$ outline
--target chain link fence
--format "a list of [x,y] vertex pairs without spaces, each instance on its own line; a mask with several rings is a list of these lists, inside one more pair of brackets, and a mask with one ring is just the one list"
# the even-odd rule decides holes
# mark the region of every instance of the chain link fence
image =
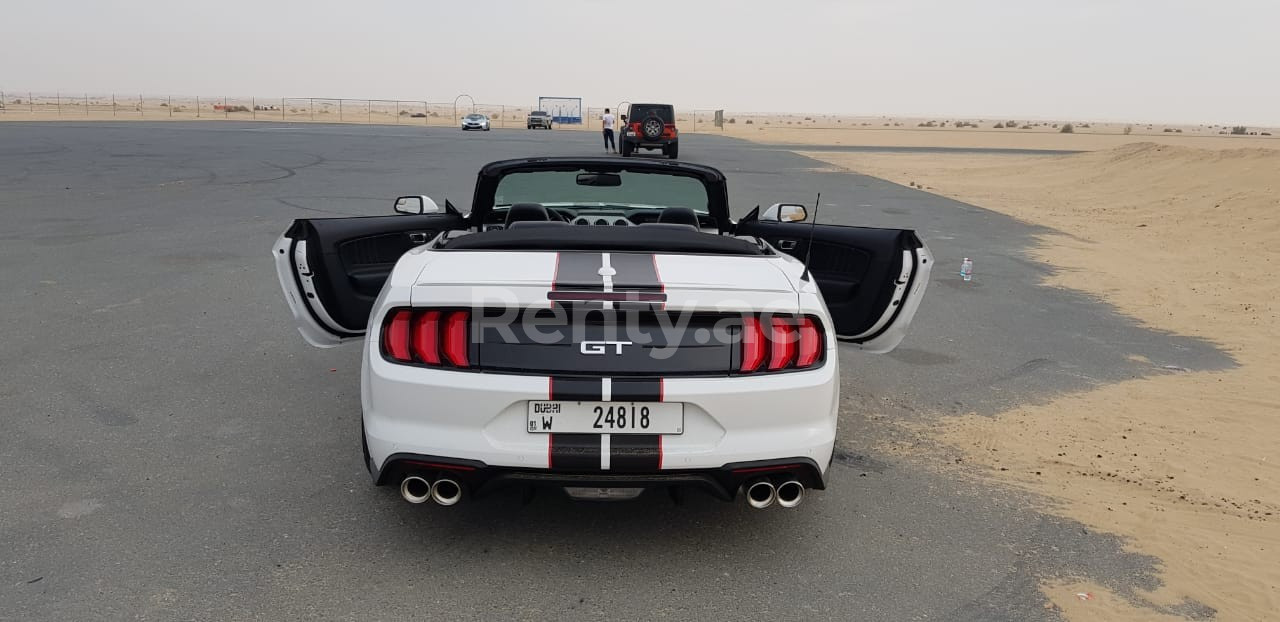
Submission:
[[[457,127],[463,115],[475,112],[489,116],[493,128],[521,128],[534,106],[475,102],[469,96],[461,95],[453,102],[434,102],[406,100],[326,98],[268,98],[215,95],[161,95],[106,93],[29,92],[0,91],[0,120],[87,119],[153,119],[309,122]],[[677,109],[677,123],[682,131],[710,131],[718,129],[714,125],[715,110]],[[585,107],[583,124],[556,125],[559,130],[601,130],[605,106]],[[627,102],[607,106],[616,117],[626,110]]]

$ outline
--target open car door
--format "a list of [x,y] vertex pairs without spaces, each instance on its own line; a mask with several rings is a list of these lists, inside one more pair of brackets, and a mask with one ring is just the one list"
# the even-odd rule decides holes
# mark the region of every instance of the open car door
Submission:
[[926,246],[912,230],[812,224],[801,221],[760,220],[754,212],[737,225],[734,233],[762,238],[775,248],[803,261],[808,257],[811,276],[816,282],[830,312],[837,339],[853,343],[870,352],[883,353],[893,350],[903,339],[924,294],[928,282],[933,260]]
[[303,338],[313,346],[332,347],[347,341],[363,338],[372,306],[395,264],[405,252],[434,238],[442,231],[465,227],[463,217],[453,212],[428,214],[296,220],[277,241],[272,251],[284,295]]

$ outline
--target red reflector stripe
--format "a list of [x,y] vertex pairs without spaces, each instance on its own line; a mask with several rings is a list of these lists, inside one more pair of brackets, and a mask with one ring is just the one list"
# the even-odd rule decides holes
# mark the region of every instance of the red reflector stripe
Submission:
[[456,311],[451,313],[446,321],[444,340],[444,354],[452,364],[458,367],[469,367],[468,354],[467,331],[470,315],[468,311]]
[[393,313],[384,330],[383,337],[383,350],[395,360],[407,362],[411,360],[409,348],[409,333],[411,312],[407,310],[400,310]]
[[806,317],[801,319],[799,329],[798,353],[796,366],[800,368],[808,367],[814,364],[821,355],[823,347],[821,336],[814,322],[811,318]]
[[423,313],[416,318],[413,324],[411,339],[414,353],[422,362],[434,365],[440,364],[439,336],[439,319],[442,312],[433,310]]
[[800,468],[804,465],[789,464],[781,465],[757,467],[733,469],[731,473],[740,474],[775,471],[791,470]]
[[792,362],[795,357],[796,349],[796,328],[789,320],[775,317],[771,319],[770,343],[771,349],[768,370],[773,371],[782,369]]
[[763,332],[758,319],[754,317],[746,317],[743,321],[742,348],[742,359],[740,367],[740,372],[753,372],[759,367],[764,358],[765,345]]

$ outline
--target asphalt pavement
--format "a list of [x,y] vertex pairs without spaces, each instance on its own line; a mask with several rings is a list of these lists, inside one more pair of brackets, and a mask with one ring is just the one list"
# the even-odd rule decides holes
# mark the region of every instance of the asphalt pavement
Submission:
[[[477,169],[489,161],[518,156],[603,154],[596,132],[502,130],[465,134],[453,129],[256,123],[0,123],[0,408],[0,619],[359,619],[1056,620],[1037,586],[1046,577],[1087,577],[1124,594],[1157,586],[1156,559],[1125,551],[1121,540],[1037,511],[1032,499],[879,448],[895,435],[894,419],[925,424],[951,413],[993,414],[1010,406],[1134,377],[1232,366],[1232,359],[1206,342],[1151,331],[1087,296],[1040,285],[1051,269],[1027,254],[1040,230],[995,213],[869,177],[843,173],[776,147],[693,133],[682,136],[682,158],[719,167],[728,175],[735,214],[782,200],[811,204],[821,191],[820,222],[917,228],[939,262],[908,339],[890,356],[842,351],[843,431],[828,490],[810,495],[799,509],[757,511],[692,494],[679,507],[662,494],[627,503],[576,503],[545,493],[525,507],[516,495],[500,495],[447,508],[407,505],[392,488],[373,488],[360,462],[359,348],[312,349],[296,334],[276,280],[268,249],[293,218],[389,214],[393,196],[424,193],[467,209]],[[963,256],[974,258],[976,278],[965,284],[955,273]],[[1212,613],[1193,602],[1171,611],[1196,618]]]

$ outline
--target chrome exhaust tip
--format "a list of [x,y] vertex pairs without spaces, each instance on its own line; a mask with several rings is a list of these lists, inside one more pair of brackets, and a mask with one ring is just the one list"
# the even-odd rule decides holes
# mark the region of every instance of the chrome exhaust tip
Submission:
[[773,504],[777,496],[776,490],[773,484],[767,480],[762,479],[749,484],[746,490],[746,496],[748,504],[753,508],[758,509],[763,509],[768,507]]
[[462,488],[459,483],[451,479],[444,478],[435,482],[431,489],[430,496],[433,501],[442,506],[451,506],[457,504],[462,498]]
[[433,487],[431,483],[419,476],[408,476],[403,479],[400,486],[400,492],[404,500],[412,504],[421,504],[431,499]]
[[776,498],[780,507],[787,508],[793,508],[799,505],[803,500],[805,492],[804,486],[798,480],[789,480],[777,486],[776,491]]

